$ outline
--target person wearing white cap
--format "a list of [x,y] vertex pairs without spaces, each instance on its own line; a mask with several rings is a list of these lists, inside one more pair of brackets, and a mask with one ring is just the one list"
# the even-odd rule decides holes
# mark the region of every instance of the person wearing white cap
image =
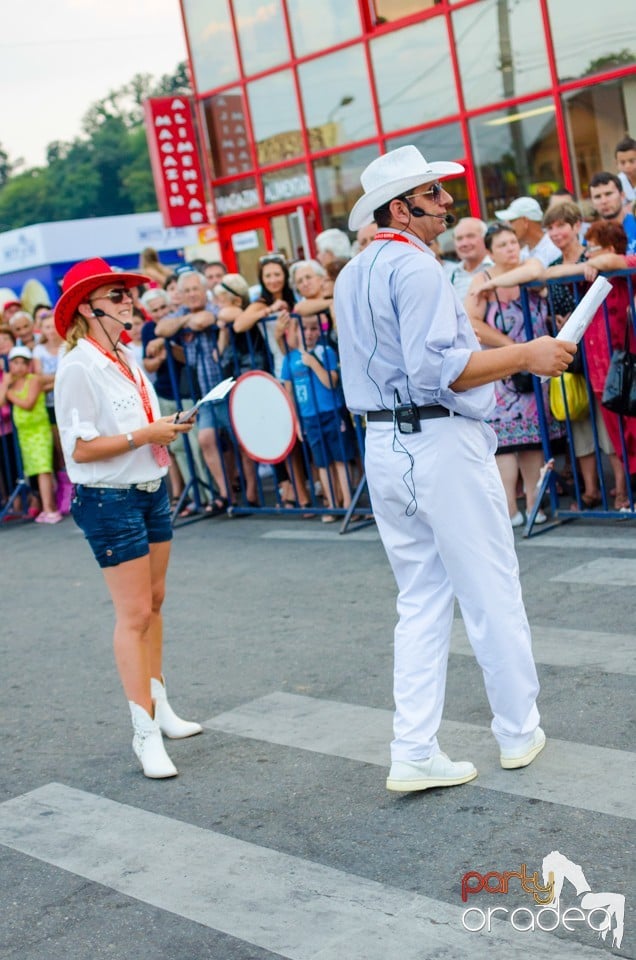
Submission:
[[346,265],[336,281],[335,294],[344,391],[348,408],[367,417],[365,471],[376,520],[399,590],[394,652],[395,717],[388,790],[413,791],[465,783],[478,775],[472,762],[454,762],[441,752],[437,737],[443,708],[454,599],[458,599],[471,644],[482,669],[493,717],[492,730],[499,744],[501,766],[509,769],[528,765],[546,744],[536,704],[538,685],[505,495],[494,457],[496,438],[484,420],[494,407],[494,381],[527,368],[538,375],[556,376],[570,364],[576,345],[548,337],[482,352],[473,329],[442,268],[427,245],[446,229],[453,200],[441,181],[464,170],[458,163],[429,162],[410,144],[375,159],[361,175],[364,192],[352,209],[348,226],[353,232],[374,218],[380,228],[370,245]]
[[521,246],[521,261],[532,258],[537,259],[546,267],[560,256],[560,252],[542,227],[543,211],[537,200],[530,197],[519,197],[512,202],[506,210],[496,211],[496,217],[500,220],[510,223]]

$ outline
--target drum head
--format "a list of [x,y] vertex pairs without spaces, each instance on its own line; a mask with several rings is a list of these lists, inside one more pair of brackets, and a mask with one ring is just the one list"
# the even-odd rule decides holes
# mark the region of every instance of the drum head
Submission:
[[262,371],[250,371],[239,377],[230,394],[229,405],[231,423],[238,441],[249,457],[258,462],[269,464],[279,463],[289,455],[297,438],[297,418],[291,399],[282,385],[271,375]]

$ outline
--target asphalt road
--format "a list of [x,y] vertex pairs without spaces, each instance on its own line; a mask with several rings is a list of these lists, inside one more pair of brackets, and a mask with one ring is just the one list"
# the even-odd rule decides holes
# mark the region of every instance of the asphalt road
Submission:
[[[70,519],[58,527],[14,526],[0,531],[2,566],[2,773],[0,785],[0,957],[24,960],[261,960],[284,957],[294,960],[415,960],[476,958],[636,956],[634,828],[636,785],[634,739],[636,528],[632,522],[577,522],[516,544],[542,688],[540,707],[549,745],[536,763],[524,771],[500,771],[481,676],[457,622],[450,657],[442,745],[455,759],[474,759],[481,775],[474,783],[404,797],[385,791],[391,716],[391,662],[396,590],[374,527],[344,536],[315,520],[252,517],[208,520],[179,529],[175,539],[166,601],[166,675],[171,699],[180,713],[205,723],[204,735],[167,745],[180,777],[164,782],[144,779],[132,752],[128,712],[112,661],[110,600],[88,548]],[[541,875],[543,858],[558,850],[564,879],[558,916],[538,918],[531,882],[509,877],[507,894],[501,890],[503,872]],[[616,926],[621,894],[625,897],[624,930],[619,948]],[[603,939],[598,929],[609,914],[613,926]],[[602,910],[590,915],[586,887]]]

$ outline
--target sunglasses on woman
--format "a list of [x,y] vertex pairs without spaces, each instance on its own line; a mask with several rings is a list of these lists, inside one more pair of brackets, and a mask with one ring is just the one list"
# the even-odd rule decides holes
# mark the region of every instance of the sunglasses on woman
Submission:
[[[119,288],[110,291],[106,294],[95,299],[108,299],[114,304],[120,304],[126,299],[132,301],[133,297],[130,290],[125,288],[119,289]],[[92,306],[92,301],[88,301]]]
[[281,254],[267,254],[259,258],[259,264],[262,265],[269,263],[274,263],[285,264],[286,262],[285,258]]

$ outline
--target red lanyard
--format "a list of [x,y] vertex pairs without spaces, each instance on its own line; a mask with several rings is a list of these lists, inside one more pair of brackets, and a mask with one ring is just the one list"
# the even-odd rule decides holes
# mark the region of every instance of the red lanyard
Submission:
[[424,252],[420,246],[403,234],[397,234],[386,232],[379,232],[374,235],[374,240],[389,240],[398,242],[407,243],[419,250],[420,252]]
[[107,358],[118,367],[125,377],[133,383],[139,394],[148,422],[150,423],[154,422],[154,417],[150,397],[143,377],[140,373],[140,381],[138,382],[134,374],[121,360],[117,355],[113,356],[98,342],[89,335],[85,338]]

